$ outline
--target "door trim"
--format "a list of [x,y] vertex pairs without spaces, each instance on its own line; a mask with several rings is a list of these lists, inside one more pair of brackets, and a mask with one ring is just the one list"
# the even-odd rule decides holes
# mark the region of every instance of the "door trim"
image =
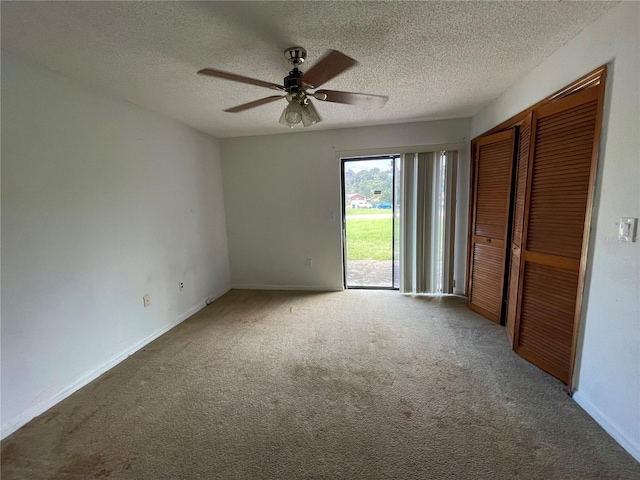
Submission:
[[[393,154],[385,153],[386,154],[348,157],[339,157],[340,165],[341,210],[341,237],[342,241],[341,250],[343,270],[343,290],[353,290],[357,289],[374,290],[400,290],[394,285],[395,271],[395,251],[394,247],[395,225],[396,220],[395,215],[395,162],[400,158],[400,154],[394,153]],[[348,286],[347,281],[348,272],[347,269],[347,261],[346,248],[347,244],[346,233],[346,201],[345,174],[345,162],[351,162],[373,160],[383,160],[388,159],[393,160],[392,177],[392,244],[391,242],[392,256],[391,286]]]

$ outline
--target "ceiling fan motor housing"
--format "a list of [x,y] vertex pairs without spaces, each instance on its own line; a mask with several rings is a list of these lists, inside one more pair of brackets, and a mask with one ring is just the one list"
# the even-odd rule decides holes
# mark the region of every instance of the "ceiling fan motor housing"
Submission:
[[302,76],[303,72],[297,68],[290,71],[288,76],[284,78],[284,86],[288,92],[295,92],[300,90],[298,79]]

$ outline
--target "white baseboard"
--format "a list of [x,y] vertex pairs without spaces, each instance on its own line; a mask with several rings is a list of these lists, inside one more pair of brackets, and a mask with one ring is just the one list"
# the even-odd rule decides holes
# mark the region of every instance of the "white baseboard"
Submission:
[[465,296],[465,294],[464,289],[460,288],[454,288],[453,290],[453,294],[458,295]]
[[231,285],[229,285],[215,292],[211,295],[207,297],[205,301],[206,305],[211,303],[222,296],[228,292],[232,289]]
[[265,285],[243,284],[237,284],[231,286],[232,289],[243,290],[291,290],[314,291],[332,292],[337,291],[343,291],[343,288],[338,289],[326,287],[311,286],[295,285]]
[[640,445],[636,444],[627,437],[615,426],[608,420],[607,416],[588,399],[578,391],[576,391],[573,396],[573,400],[591,416],[598,424],[632,456],[640,463]]
[[128,357],[173,328],[202,309],[206,307],[207,301],[211,302],[228,292],[232,287],[226,287],[210,295],[206,301],[202,301],[192,307],[182,314],[173,322],[138,342],[123,352],[89,372],[77,381],[66,387],[57,393],[37,403],[13,418],[2,424],[1,429],[0,438],[3,439],[14,432],[34,418],[40,415],[81,388],[85,386],[124,360]]

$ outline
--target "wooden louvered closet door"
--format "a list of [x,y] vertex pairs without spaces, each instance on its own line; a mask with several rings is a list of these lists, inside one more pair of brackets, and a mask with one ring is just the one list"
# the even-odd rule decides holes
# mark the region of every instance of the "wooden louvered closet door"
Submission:
[[531,129],[531,153],[529,157],[527,187],[524,210],[524,225],[518,283],[518,300],[515,314],[515,352],[566,383],[570,381],[575,351],[575,331],[580,313],[582,278],[581,260],[585,258],[597,155],[601,103],[600,98],[602,86],[587,89],[538,108],[534,111]]
[[517,308],[519,275],[521,255],[521,247],[524,219],[525,202],[527,183],[527,173],[529,160],[532,116],[530,113],[520,125],[514,189],[514,194],[511,241],[508,292],[506,327],[505,329],[512,346],[514,345],[514,338]]
[[480,138],[476,145],[474,168],[474,184],[472,209],[471,240],[469,264],[468,307],[497,323],[501,322],[507,238],[509,222],[509,209],[515,134],[514,129]]

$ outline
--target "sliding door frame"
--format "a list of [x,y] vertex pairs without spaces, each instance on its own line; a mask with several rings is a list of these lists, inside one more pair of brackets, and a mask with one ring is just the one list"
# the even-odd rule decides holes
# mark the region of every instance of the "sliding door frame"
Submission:
[[[357,289],[378,290],[400,290],[395,286],[396,262],[395,242],[396,202],[396,163],[401,156],[398,154],[384,154],[380,155],[359,157],[340,157],[341,187],[341,200],[342,204],[341,213],[342,245],[343,271],[343,288],[349,290]],[[346,190],[344,181],[345,179],[345,163],[350,162],[378,160],[383,160],[388,159],[393,162],[392,167],[392,236],[391,242],[392,256],[391,287],[379,286],[349,286],[347,283],[347,263],[346,214]]]

